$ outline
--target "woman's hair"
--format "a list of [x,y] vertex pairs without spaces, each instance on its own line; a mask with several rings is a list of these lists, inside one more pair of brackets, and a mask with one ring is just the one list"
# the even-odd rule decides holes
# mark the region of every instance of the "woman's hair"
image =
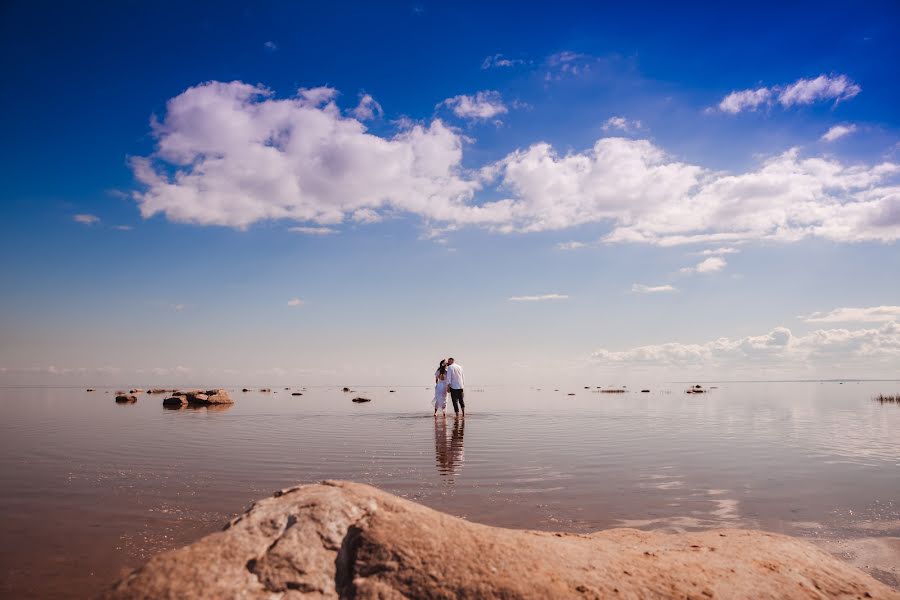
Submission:
[[439,375],[444,375],[447,373],[446,360],[441,360],[439,366],[438,371]]

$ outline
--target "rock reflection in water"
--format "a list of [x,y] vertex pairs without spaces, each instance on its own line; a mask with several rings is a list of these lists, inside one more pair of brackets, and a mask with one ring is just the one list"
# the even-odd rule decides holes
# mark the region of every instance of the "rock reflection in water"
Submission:
[[448,419],[444,416],[435,417],[435,450],[436,464],[440,475],[449,476],[452,483],[452,476],[458,474],[464,461],[464,428],[465,420],[458,417],[453,418],[453,423],[448,440]]
[[167,411],[188,412],[194,413],[201,412],[207,412],[211,413],[216,412],[224,412],[233,408],[233,404],[198,405],[169,405],[163,404],[162,408]]

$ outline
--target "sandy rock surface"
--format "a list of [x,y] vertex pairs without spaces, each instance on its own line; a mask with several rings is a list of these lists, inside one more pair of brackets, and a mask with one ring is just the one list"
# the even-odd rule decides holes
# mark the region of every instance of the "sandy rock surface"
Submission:
[[329,598],[390,599],[413,598],[723,598],[867,598],[900,599],[899,593],[804,541],[780,535],[750,530],[722,530],[677,534],[616,529],[585,535],[503,529],[476,524],[429,509],[366,485],[344,482],[327,482],[289,489],[260,501],[221,531],[180,549],[161,553],[118,583],[105,597],[113,599],[162,598],[235,598],[256,599]]

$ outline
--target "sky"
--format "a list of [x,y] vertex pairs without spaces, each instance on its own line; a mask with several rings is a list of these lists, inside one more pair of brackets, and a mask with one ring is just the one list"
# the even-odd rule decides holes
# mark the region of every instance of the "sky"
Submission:
[[466,369],[470,385],[676,381],[900,377],[900,5],[888,2],[676,6],[671,3],[421,3],[156,2],[68,4],[12,1],[0,7],[2,218],[0,222],[0,385],[427,385],[440,357],[454,356]]

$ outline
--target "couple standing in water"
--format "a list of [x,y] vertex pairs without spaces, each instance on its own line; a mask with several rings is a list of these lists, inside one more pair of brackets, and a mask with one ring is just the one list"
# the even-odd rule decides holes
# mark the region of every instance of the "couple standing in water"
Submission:
[[463,369],[452,357],[441,361],[439,366],[435,373],[435,394],[432,402],[434,407],[434,416],[440,410],[446,416],[446,397],[449,390],[455,413],[459,415],[461,410],[463,418],[465,414],[464,391],[465,382]]

